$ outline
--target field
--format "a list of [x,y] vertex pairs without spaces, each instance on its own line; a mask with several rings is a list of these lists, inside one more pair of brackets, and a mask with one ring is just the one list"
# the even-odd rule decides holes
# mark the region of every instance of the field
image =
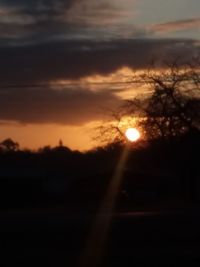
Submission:
[[[99,266],[157,266],[199,266],[200,262],[200,213],[193,210],[180,210],[175,212],[139,212],[115,214],[114,213],[110,230],[106,244],[104,247],[104,257],[102,257],[102,262]],[[86,242],[91,224],[93,220],[91,215],[75,214],[67,214],[60,209],[57,213],[33,211],[35,212],[22,212],[1,214],[0,221],[1,251],[0,266],[56,266],[60,267],[65,266],[80,266],[80,257]],[[96,250],[99,244],[94,244]],[[94,266],[91,261],[90,266]]]

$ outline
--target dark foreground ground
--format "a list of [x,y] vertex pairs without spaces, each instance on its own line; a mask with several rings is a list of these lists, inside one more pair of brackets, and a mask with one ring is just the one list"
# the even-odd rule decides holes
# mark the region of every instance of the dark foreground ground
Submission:
[[[191,209],[187,210],[159,213],[141,212],[114,214],[111,229],[105,249],[106,254],[101,265],[105,267],[110,266],[170,266],[200,266],[200,212]],[[19,212],[7,214],[3,212],[0,217],[0,240],[1,244],[0,255],[0,266],[52,266],[57,267],[78,266],[77,264],[91,225],[91,216],[87,215],[66,214],[63,211],[58,213],[46,212],[47,213],[34,211],[29,213]],[[95,267],[92,263],[91,266]]]

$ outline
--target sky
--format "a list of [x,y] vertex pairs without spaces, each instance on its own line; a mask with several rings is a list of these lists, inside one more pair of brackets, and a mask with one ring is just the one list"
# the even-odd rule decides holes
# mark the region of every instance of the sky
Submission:
[[95,126],[104,119],[106,109],[113,109],[122,103],[123,99],[133,97],[138,94],[145,94],[145,89],[136,87],[132,84],[126,84],[136,71],[146,69],[153,58],[160,61],[176,58],[187,60],[200,54],[200,0],[76,0],[0,0],[0,141],[9,137],[20,143],[21,147],[34,149],[47,145],[56,146],[61,138],[64,144],[72,149],[87,150],[98,144],[92,141]]

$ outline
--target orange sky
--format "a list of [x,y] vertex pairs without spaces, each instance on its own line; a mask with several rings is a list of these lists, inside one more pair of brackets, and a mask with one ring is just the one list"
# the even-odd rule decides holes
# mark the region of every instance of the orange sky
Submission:
[[26,148],[37,149],[46,145],[54,146],[58,145],[60,139],[62,140],[64,145],[69,147],[74,150],[79,150],[84,151],[90,149],[97,144],[92,140],[93,133],[92,132],[93,127],[92,123],[84,126],[85,127],[71,126],[49,125],[18,125],[15,123],[11,124],[1,125],[0,138],[2,140],[7,137],[12,138],[19,143],[21,148]]
[[[78,150],[83,151],[88,150],[100,144],[92,139],[96,136],[95,128],[103,122],[99,120],[92,120],[91,122],[87,122],[80,125],[69,125],[50,123],[33,123],[11,122],[6,121],[1,125],[0,140],[10,137],[19,143],[22,149],[23,148],[39,149],[38,148],[46,145],[57,146],[60,139],[63,141],[64,145],[69,147],[74,150]],[[97,74],[86,77],[76,81],[68,80],[55,80],[50,82],[50,86],[59,91],[68,86],[78,86],[84,88],[86,87],[92,91],[97,92],[105,89],[105,87],[109,86],[109,90],[120,99],[133,98],[141,92],[146,94],[148,91],[145,86],[129,83],[134,75],[133,71],[129,67],[124,67],[109,75],[101,75]],[[107,108],[108,109],[112,107],[102,102],[96,108],[95,112],[100,115],[101,118],[108,118]],[[71,113],[72,118],[75,113]]]

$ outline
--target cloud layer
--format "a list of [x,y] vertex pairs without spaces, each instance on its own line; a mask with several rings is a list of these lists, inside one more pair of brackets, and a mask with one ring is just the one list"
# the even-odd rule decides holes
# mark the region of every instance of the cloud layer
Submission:
[[195,40],[183,38],[179,39],[158,38],[157,33],[173,32],[184,29],[190,29],[199,25],[200,19],[181,20],[151,25],[139,25],[134,21],[137,12],[132,7],[138,1],[126,0],[114,0],[110,1],[98,0],[1,0],[0,6],[0,120],[13,120],[24,123],[54,123],[80,125],[93,120],[99,119],[101,115],[99,109],[103,106],[113,107],[120,102],[120,98],[108,86],[95,91],[90,88],[78,86],[74,88],[69,87],[61,90],[52,89],[51,84],[61,80],[71,80],[79,82],[82,78],[94,75],[109,75],[124,67],[128,67],[134,70],[147,68],[153,59],[161,62],[179,57],[182,61],[187,61],[200,54],[200,44]]
[[191,19],[175,21],[167,22],[168,23],[157,24],[149,28],[152,30],[159,33],[164,33],[180,31],[191,29],[196,29],[194,28],[200,29],[200,18],[195,18]]
[[[94,91],[84,87],[67,88],[60,90],[56,89],[52,89],[51,82],[63,80],[71,80],[78,81],[82,78],[96,74],[109,75],[125,66],[135,70],[146,68],[152,59],[167,60],[179,56],[183,61],[187,61],[200,52],[200,47],[192,40],[142,40],[115,41],[105,42],[81,41],[64,41],[47,43],[28,46],[4,47],[0,48],[1,59],[0,66],[0,120],[7,120],[16,121],[24,123],[54,123],[74,125],[80,125],[93,120],[100,119],[102,115],[99,111],[104,107],[110,107],[111,108],[120,103],[119,97],[115,95],[115,91],[110,91],[109,87],[100,90]],[[45,87],[38,85],[45,84]]]
[[[110,1],[100,0],[60,0],[54,1],[39,0],[31,1],[33,0],[6,1],[2,0],[0,4],[0,27],[1,39],[5,38],[5,42],[30,41],[34,42],[44,40],[62,38],[98,38],[106,35],[108,37],[120,34],[120,30],[121,26],[126,27],[128,20],[133,13],[124,7],[129,0],[125,0],[123,5],[121,1],[115,0]],[[106,30],[110,29],[110,33]]]
[[115,41],[106,42],[84,41],[59,41],[35,45],[10,47],[0,47],[0,53],[1,57],[0,66],[0,79],[1,85],[6,84],[30,84],[53,81],[61,79],[77,79],[96,74],[100,74],[107,75],[125,66],[135,69],[147,67],[150,62],[154,59],[163,61],[179,57],[184,61],[187,61],[200,53],[200,47],[192,40],[149,39],[147,40],[139,39],[137,40]]
[[12,89],[5,91],[1,90],[0,95],[0,116],[1,120],[10,121],[16,121],[22,123],[48,123],[75,125],[81,125],[90,121],[100,119],[102,116],[102,110],[107,107],[113,108],[120,103],[120,99],[108,90],[102,90],[99,92],[94,92],[83,88],[55,90],[47,88],[39,87],[37,88],[28,88]]

